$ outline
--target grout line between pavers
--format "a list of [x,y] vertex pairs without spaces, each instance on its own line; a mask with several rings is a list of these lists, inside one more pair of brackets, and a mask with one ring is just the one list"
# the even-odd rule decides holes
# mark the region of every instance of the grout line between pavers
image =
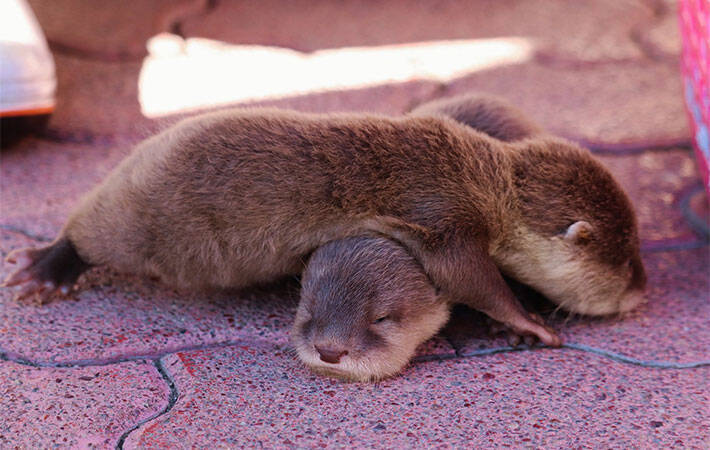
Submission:
[[[28,358],[0,349],[0,361],[6,361],[39,368],[66,368],[103,366],[136,361],[157,361],[171,354],[235,346],[252,345],[262,345],[266,342],[250,339],[241,339],[234,341],[228,341],[216,343],[188,346],[168,350],[159,353],[110,358],[102,360],[82,360],[59,362],[34,361]],[[562,345],[561,349],[570,349],[600,355],[616,361],[652,368],[681,369],[689,369],[706,366],[710,366],[710,361],[695,361],[687,363],[681,363],[661,361],[646,361],[622,354],[582,344],[568,343]],[[526,351],[533,351],[544,348],[551,349],[546,346],[535,346],[531,347],[524,345],[516,347],[507,346],[495,347],[467,352],[462,352],[452,345],[455,354],[444,354],[424,355],[413,358],[412,362],[424,362],[440,360],[460,359],[485,356],[500,353]],[[278,344],[267,340],[266,344],[273,346]]]
[[671,139],[666,141],[660,140],[641,141],[614,143],[608,143],[593,141],[582,138],[569,137],[569,139],[588,149],[592,153],[598,156],[623,157],[655,152],[662,152],[680,149],[692,151],[692,144],[690,138]]
[[687,363],[682,363],[659,361],[646,361],[642,360],[618,353],[581,344],[570,343],[568,344],[563,344],[563,348],[571,349],[599,355],[620,362],[650,368],[673,369],[689,369],[710,366],[710,360],[706,361],[698,361]]
[[[599,355],[618,362],[650,368],[671,369],[692,369],[701,367],[710,366],[710,360],[706,361],[697,361],[686,363],[681,363],[661,361],[648,361],[635,358],[618,353],[581,344],[572,343],[562,344],[561,349],[574,350]],[[413,362],[427,362],[445,360],[463,359],[487,356],[500,353],[531,351],[552,348],[545,346],[533,346],[535,347],[524,346],[516,347],[504,346],[484,349],[467,352],[459,352],[457,349],[456,354],[430,355],[425,355],[414,358]]]
[[0,230],[4,230],[10,232],[22,235],[30,239],[40,242],[49,242],[53,240],[49,238],[41,235],[32,233],[13,225],[5,224],[0,224]]
[[680,209],[684,218],[688,224],[699,237],[707,242],[710,238],[710,226],[701,218],[695,213],[691,207],[690,202],[693,196],[705,189],[701,183],[691,188],[681,196],[680,203]]
[[[151,358],[144,355],[133,357],[111,360],[113,361],[91,363],[87,360],[83,360],[65,363],[53,363],[33,361],[27,358],[16,356],[11,356],[8,352],[0,351],[0,361],[5,361],[37,368],[71,368],[94,367],[104,366],[118,364],[126,362],[140,362],[145,364],[151,361],[167,386],[169,390],[168,402],[165,408],[150,417],[140,421],[122,434],[117,442],[116,449],[122,449],[125,441],[131,433],[145,424],[166,414],[173,408],[178,399],[179,393],[176,384],[165,367],[162,363],[161,358],[176,352],[167,352],[161,356]],[[217,347],[220,345],[212,345],[210,346],[202,346],[206,348]]]
[[243,345],[247,344],[252,345],[279,345],[274,342],[256,339],[249,339],[241,338],[241,339],[211,343],[191,345],[166,349],[160,352],[147,353],[131,355],[120,355],[108,358],[84,359],[60,362],[42,361],[35,361],[14,352],[10,352],[0,349],[0,360],[41,368],[69,368],[92,367],[111,365],[129,362],[144,361],[154,361],[176,353],[198,351],[226,347]]
[[683,240],[665,239],[667,240],[653,241],[648,241],[642,244],[640,251],[643,253],[658,253],[669,252],[698,249],[710,245],[709,240]]
[[120,437],[117,443],[116,448],[120,450],[123,449],[126,440],[130,435],[132,433],[146,424],[170,412],[178,400],[179,394],[176,384],[168,371],[159,358],[152,361],[156,369],[161,376],[163,380],[167,385],[169,389],[168,403],[165,408],[150,417],[140,421],[133,427],[125,431]]

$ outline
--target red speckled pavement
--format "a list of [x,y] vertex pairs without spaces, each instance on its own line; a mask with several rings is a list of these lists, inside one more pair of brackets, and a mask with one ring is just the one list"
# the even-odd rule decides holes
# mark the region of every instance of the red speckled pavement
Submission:
[[[639,218],[645,264],[649,275],[648,303],[622,319],[589,319],[548,312],[547,319],[567,343],[562,349],[511,349],[502,338],[487,336],[482,315],[459,307],[441,335],[423,345],[413,363],[400,376],[375,384],[347,383],[315,375],[299,364],[288,344],[288,332],[298,299],[297,282],[288,282],[237,293],[184,295],[142,279],[97,268],[81,278],[75,298],[38,307],[13,303],[9,289],[0,290],[0,448],[367,447],[515,447],[710,448],[710,249],[708,245],[708,205],[690,149],[678,66],[679,40],[673,1],[644,0],[580,2],[536,1],[328,2],[269,0],[257,2],[146,0],[128,9],[108,0],[30,0],[54,52],[59,81],[57,109],[45,131],[1,152],[0,253],[52,239],[76,202],[129,152],[132,144],[185,114],[150,115],[142,103],[147,38],[166,31],[188,40],[198,37],[223,42],[211,51],[228,53],[238,45],[283,47],[304,64],[344,47],[401,49],[412,43],[522,39],[534,49],[525,59],[465,69],[450,76],[413,76],[277,96],[234,97],[232,104],[258,104],[322,112],[355,110],[400,115],[421,102],[471,91],[488,92],[510,99],[551,131],[589,146],[618,178],[633,200]],[[166,45],[149,58],[158,63],[180,51]],[[13,269],[3,262],[0,279]],[[276,80],[293,81],[286,70]],[[543,313],[550,307],[538,301]]]

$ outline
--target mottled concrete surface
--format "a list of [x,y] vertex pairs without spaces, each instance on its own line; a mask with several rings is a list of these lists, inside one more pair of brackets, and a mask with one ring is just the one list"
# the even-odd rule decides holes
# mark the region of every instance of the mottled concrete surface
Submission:
[[276,348],[245,344],[224,348],[178,353],[164,358],[165,369],[173,378],[180,398],[168,414],[138,429],[126,442],[137,447],[236,445],[247,443],[252,446],[390,448],[444,446],[477,448],[501,445],[566,448],[587,445],[605,447],[702,446],[705,442],[709,393],[697,380],[710,375],[710,368],[696,368],[695,372],[647,369],[608,361],[597,356],[571,350],[504,353],[488,356],[421,363],[407,369],[400,377],[376,384],[343,384],[314,376]]
[[50,367],[35,367],[27,363],[20,364],[6,361],[0,364],[0,407],[3,417],[0,427],[0,447],[5,448],[50,448],[54,447],[95,448],[114,448],[126,431],[160,414],[168,405],[170,390],[165,381],[151,361],[127,362],[112,365],[64,368]]
[[[563,349],[510,349],[502,336],[490,336],[482,315],[459,307],[443,333],[421,347],[417,357],[401,376],[375,384],[344,383],[312,374],[297,361],[287,339],[297,300],[297,282],[292,280],[240,292],[185,295],[148,280],[97,268],[81,278],[75,298],[39,306],[13,303],[8,289],[0,292],[0,447],[324,447],[570,447],[705,448],[710,440],[710,251],[706,232],[710,213],[692,157],[678,71],[679,42],[673,1],[641,0],[584,2],[555,1],[389,1],[371,5],[361,2],[149,0],[122,7],[106,0],[30,0],[47,34],[57,63],[59,86],[56,111],[46,130],[0,153],[0,252],[53,239],[78,199],[129,153],[132,144],[185,115],[148,118],[140,111],[139,84],[148,39],[161,31],[233,44],[290,48],[305,56],[344,47],[377,47],[452,40],[523,39],[535,48],[529,59],[435,80],[423,78],[249,102],[315,112],[354,111],[400,115],[423,101],[474,91],[490,92],[510,99],[551,131],[581,142],[596,152],[629,193],[638,215],[649,283],[647,304],[625,317],[608,319],[570,318],[522,287],[519,292],[566,340]],[[3,262],[0,278],[13,269]]]

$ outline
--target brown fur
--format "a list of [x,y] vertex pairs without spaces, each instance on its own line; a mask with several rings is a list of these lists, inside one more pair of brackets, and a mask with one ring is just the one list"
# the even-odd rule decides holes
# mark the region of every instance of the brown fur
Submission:
[[[498,267],[535,287],[559,282],[554,267],[541,274],[533,285],[529,267],[545,257],[553,261],[558,254],[583,254],[583,264],[615,270],[619,262],[639,259],[635,219],[627,198],[605,169],[587,153],[562,139],[529,140],[509,145],[448,119],[433,117],[392,118],[356,115],[320,116],[273,110],[231,110],[191,118],[141,144],[118,168],[77,207],[60,235],[70,241],[83,260],[91,264],[107,264],[119,270],[154,275],[179,288],[239,287],[302,271],[302,257],[329,241],[373,231],[402,242],[421,264],[432,282],[454,301],[465,303],[512,327],[517,333],[534,335],[550,345],[559,345],[559,338],[524,312],[501,277]],[[572,174],[577,170],[593,181],[598,175],[605,189],[590,188],[568,177],[565,195],[575,201],[555,203],[554,224],[548,223],[551,215],[535,210],[535,205],[545,205],[546,179],[551,173]],[[565,220],[589,222],[594,232],[584,244],[559,239]],[[31,260],[9,278],[9,285],[39,281]],[[589,298],[589,282],[577,292],[564,290],[564,294],[575,298],[566,305],[572,309]],[[608,239],[624,254],[610,259],[606,251],[584,252],[585,248],[604,249]],[[565,303],[561,289],[540,289],[554,301]],[[601,279],[606,273],[597,270],[589,279]],[[550,162],[540,167],[528,162],[542,159]],[[627,234],[610,236],[607,230],[624,230]],[[600,204],[617,213],[612,216],[599,208]],[[28,261],[21,251],[12,257]],[[553,188],[549,201],[561,193]],[[614,293],[627,292],[627,283]]]

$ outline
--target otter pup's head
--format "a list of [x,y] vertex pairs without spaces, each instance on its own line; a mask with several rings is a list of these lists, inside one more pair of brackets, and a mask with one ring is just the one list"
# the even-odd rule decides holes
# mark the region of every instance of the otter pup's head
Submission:
[[314,252],[303,275],[301,297],[291,337],[300,359],[313,370],[329,375],[357,381],[369,381],[381,379],[398,373],[410,360],[418,345],[429,339],[445,324],[449,314],[448,302],[437,293],[418,263],[401,245],[382,237],[354,237],[328,243]]
[[512,277],[535,288],[568,311],[590,315],[604,315],[628,312],[642,302],[646,276],[640,256],[640,245],[635,215],[629,199],[607,169],[594,159],[589,152],[563,140],[546,139],[526,142],[512,153],[517,207],[522,218],[508,244],[494,252],[494,256],[502,269]]

